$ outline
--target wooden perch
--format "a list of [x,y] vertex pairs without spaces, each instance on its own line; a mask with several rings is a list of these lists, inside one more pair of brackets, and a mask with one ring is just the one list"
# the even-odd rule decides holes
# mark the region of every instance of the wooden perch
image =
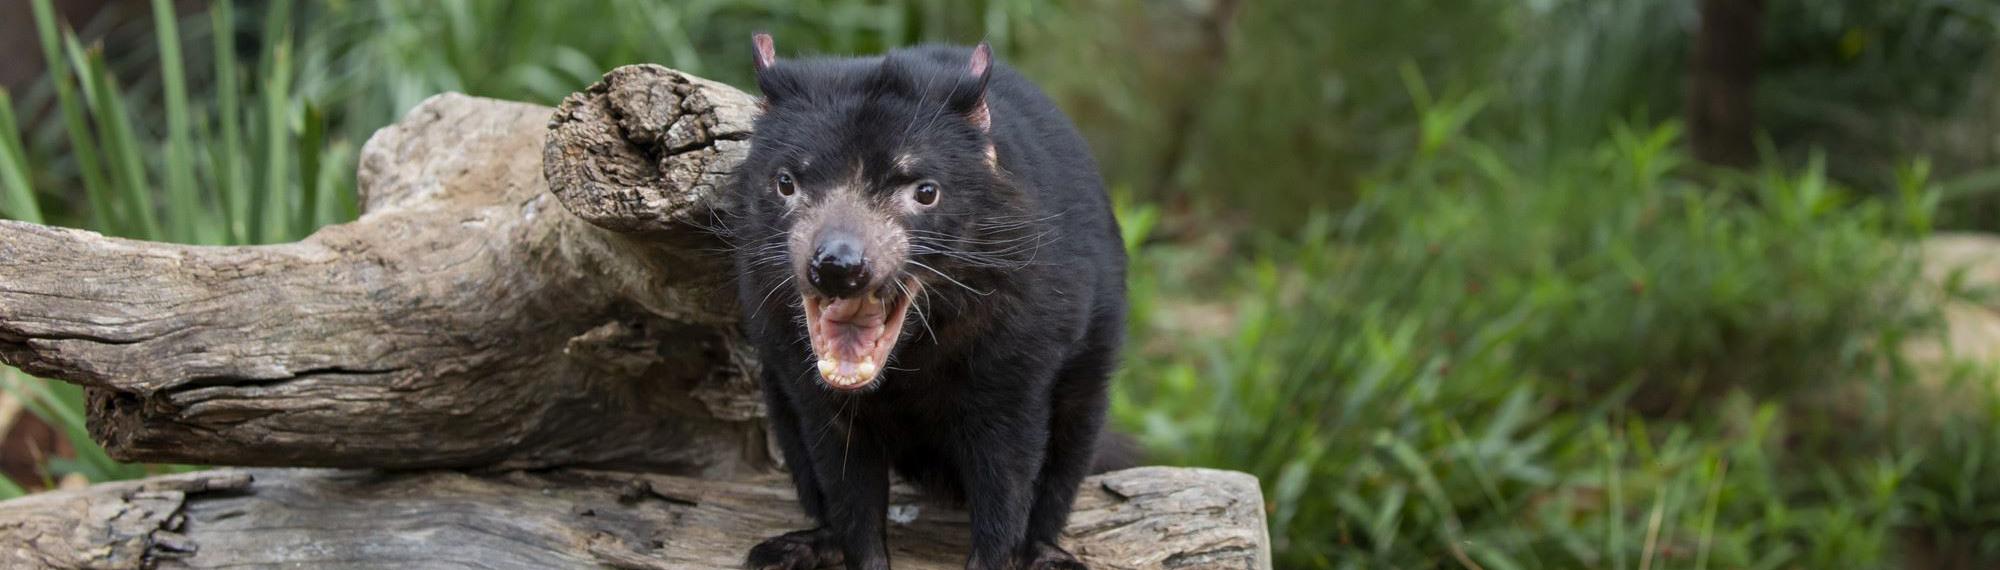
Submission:
[[711,474],[769,470],[752,360],[736,339],[723,245],[703,230],[716,182],[741,158],[755,100],[737,90],[654,66],[631,66],[566,101],[560,110],[453,95],[435,96],[371,138],[362,152],[359,184],[366,214],[356,222],[324,228],[301,243],[253,247],[197,247],[134,241],[23,223],[0,222],[0,359],[33,373],[90,387],[92,432],[120,460],[207,464],[366,467],[611,465]]
[[[0,504],[0,568],[410,568],[463,567],[527,569],[597,567],[647,569],[736,568],[756,540],[805,526],[787,482],[769,477],[733,482],[583,470],[505,473],[482,477],[450,472],[390,473],[268,469],[204,472],[45,494]],[[1262,502],[1255,479],[1244,474],[1200,469],[1139,468],[1086,480],[1063,543],[1094,569],[1269,568]],[[967,550],[964,513],[921,502],[900,488],[892,505],[890,543],[897,569],[960,568]]]

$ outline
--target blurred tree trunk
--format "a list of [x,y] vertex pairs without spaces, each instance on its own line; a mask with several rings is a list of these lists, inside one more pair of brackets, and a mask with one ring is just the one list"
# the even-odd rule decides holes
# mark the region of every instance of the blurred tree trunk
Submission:
[[1700,19],[1690,71],[1687,114],[1693,152],[1698,159],[1710,164],[1739,167],[1753,163],[1756,157],[1754,138],[1755,127],[1754,92],[1761,55],[1762,25],[1767,0],[1700,0]]

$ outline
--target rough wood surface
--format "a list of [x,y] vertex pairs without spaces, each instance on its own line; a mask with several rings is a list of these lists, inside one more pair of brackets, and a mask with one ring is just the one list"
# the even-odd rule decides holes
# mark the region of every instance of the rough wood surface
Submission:
[[614,68],[603,80],[567,98],[557,110],[543,158],[549,186],[576,215],[606,229],[625,232],[676,232],[684,229],[688,220],[703,220],[719,187],[748,152],[749,138],[757,107],[756,99],[730,87],[652,64]]
[[[0,503],[0,567],[107,568],[573,568],[735,568],[756,540],[804,526],[787,483],[769,476],[729,482],[590,470],[497,473],[482,477],[453,472],[378,473],[353,470],[261,470],[204,472],[41,495]],[[1215,470],[1155,467],[1114,472],[1087,480],[1063,541],[1094,569],[1269,568],[1261,497],[1254,477]],[[892,509],[891,548],[897,569],[959,568],[967,551],[966,517],[961,511],[917,502],[909,492],[898,492]]]
[[[356,222],[324,228],[301,243],[255,247],[195,247],[115,239],[80,231],[0,221],[0,360],[34,373],[90,386],[92,431],[119,459],[207,464],[372,467],[613,465],[714,475],[769,469],[751,360],[736,341],[719,240],[673,223],[685,219],[701,226],[712,181],[741,158],[731,149],[748,129],[750,98],[734,89],[645,65],[571,98],[557,115],[548,108],[452,95],[434,97],[370,139],[362,154],[359,181],[366,214]],[[621,187],[551,193],[543,177],[545,133],[549,148],[589,145],[568,168],[633,170],[619,160],[653,165]],[[626,93],[647,93],[651,113],[589,114]],[[615,133],[660,131],[636,144]],[[592,131],[614,135],[574,141],[565,133]]]
[[95,569],[150,568],[157,562],[192,555],[196,548],[184,532],[186,520],[183,510],[190,496],[241,490],[250,485],[251,475],[241,471],[216,471],[155,478],[141,481],[103,484],[79,490],[42,493],[0,503],[0,568],[86,568]]

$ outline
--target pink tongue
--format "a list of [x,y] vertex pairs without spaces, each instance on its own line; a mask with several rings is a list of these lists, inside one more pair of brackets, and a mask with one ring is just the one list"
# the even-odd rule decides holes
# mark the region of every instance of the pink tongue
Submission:
[[821,309],[821,324],[819,328],[826,337],[824,347],[844,365],[859,361],[870,354],[877,339],[882,335],[888,306],[883,303],[868,303],[861,299],[830,299]]
[[886,316],[886,305],[880,303],[870,304],[861,299],[844,298],[831,300],[822,307],[822,317],[827,323],[854,326],[880,326]]

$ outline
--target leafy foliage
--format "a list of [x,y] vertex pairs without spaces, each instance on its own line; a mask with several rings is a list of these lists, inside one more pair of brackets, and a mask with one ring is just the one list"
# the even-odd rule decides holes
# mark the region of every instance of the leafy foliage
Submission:
[[[1141,247],[1135,334],[1141,341],[1118,387],[1118,419],[1174,462],[1248,470],[1264,478],[1281,560],[1293,567],[1873,567],[1896,564],[1905,524],[1986,546],[1991,520],[1971,502],[1972,487],[1993,480],[1978,461],[1997,424],[1958,419],[1949,436],[1851,437],[1838,425],[1853,418],[1886,433],[1901,429],[1889,403],[1906,396],[1893,347],[1931,322],[1928,309],[1903,301],[1916,275],[1904,246],[1925,233],[1935,188],[1913,178],[1896,201],[1855,196],[1814,168],[1747,178],[1748,193],[1693,182],[1669,124],[1648,132],[1619,128],[1587,152],[1552,152],[1467,138],[1451,128],[1426,131],[1413,158],[1371,177],[1356,208],[1315,217],[1292,235],[1257,238],[1249,261],[1225,270],[1220,304],[1233,312],[1234,326],[1208,336],[1175,329],[1179,303],[1214,302],[1215,295],[1170,284],[1208,281],[1182,277],[1186,252],[1167,244]],[[1464,124],[1466,100],[1427,104],[1432,124]],[[1947,454],[1972,463],[1962,469],[1919,468],[1924,454]],[[1946,523],[1941,515],[1910,516],[1912,504],[1978,520]]]

